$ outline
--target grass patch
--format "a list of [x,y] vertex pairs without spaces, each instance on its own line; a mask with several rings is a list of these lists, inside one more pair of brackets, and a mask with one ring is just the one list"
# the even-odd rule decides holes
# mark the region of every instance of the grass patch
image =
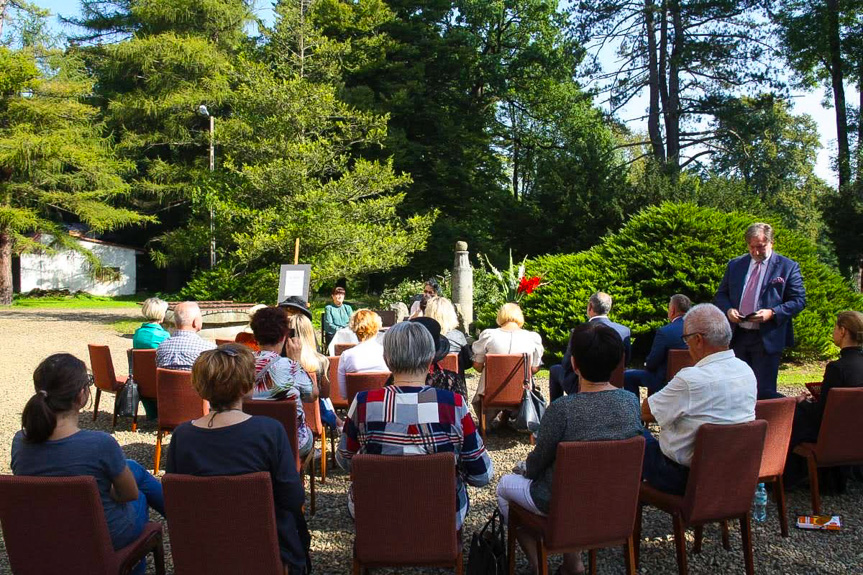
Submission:
[[812,363],[787,363],[780,365],[778,377],[778,385],[797,386],[803,387],[805,383],[812,382],[820,382],[823,376],[825,367],[825,363],[814,362]]
[[139,294],[123,296],[96,296],[84,293],[71,294],[67,295],[51,293],[52,294],[42,296],[18,295],[14,297],[12,306],[24,308],[80,309],[91,308],[138,308],[137,303],[147,298],[150,294]]
[[140,327],[143,322],[144,318],[139,319],[124,319],[112,322],[108,325],[120,335],[132,335]]

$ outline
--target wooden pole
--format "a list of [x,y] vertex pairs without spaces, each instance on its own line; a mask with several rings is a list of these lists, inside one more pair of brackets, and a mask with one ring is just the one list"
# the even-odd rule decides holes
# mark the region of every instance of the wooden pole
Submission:
[[300,239],[296,238],[295,242],[294,259],[294,265],[298,265],[299,251]]

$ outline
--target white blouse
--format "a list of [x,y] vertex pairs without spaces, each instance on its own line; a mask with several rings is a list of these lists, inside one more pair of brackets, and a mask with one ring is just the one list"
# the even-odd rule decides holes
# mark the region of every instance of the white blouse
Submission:
[[383,346],[377,338],[371,338],[344,351],[340,356],[338,370],[338,384],[342,397],[347,397],[345,374],[363,372],[385,372],[390,371],[383,358]]

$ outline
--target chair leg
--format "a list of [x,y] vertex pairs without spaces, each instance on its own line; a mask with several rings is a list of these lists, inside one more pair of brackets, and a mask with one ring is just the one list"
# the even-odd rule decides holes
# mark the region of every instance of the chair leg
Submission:
[[726,520],[721,521],[722,543],[724,550],[730,550],[731,548],[730,541],[730,537],[728,523]]
[[327,464],[327,446],[326,427],[322,425],[321,428],[321,483],[325,484],[326,480]]
[[140,400],[135,406],[133,416],[132,427],[132,431],[136,432],[137,430],[137,419],[139,406],[140,404]]
[[355,557],[353,560],[353,575],[361,575],[363,570],[359,562]]
[[745,565],[745,571],[747,575],[754,575],[754,566],[751,530],[750,515],[748,511],[744,516],[740,518],[740,523],[742,540]]
[[330,449],[332,457],[332,461],[331,464],[334,469],[337,465],[336,460],[336,438],[337,434],[333,431],[330,435]]
[[531,445],[535,445],[535,437],[533,433],[530,433],[529,436],[529,444]]
[[162,440],[163,430],[159,429],[157,432],[157,436],[155,456],[154,466],[154,470],[153,474],[158,475],[159,471],[161,455]]
[[820,493],[818,475],[818,468],[814,457],[810,455],[811,456],[807,456],[807,462],[810,485],[811,500],[813,513],[816,515],[820,513],[821,509]]
[[694,540],[693,553],[697,554],[701,552],[703,537],[703,525],[699,525],[694,527]]
[[459,552],[456,558],[455,571],[456,575],[463,575],[463,553]]
[[95,398],[93,412],[93,421],[96,421],[97,417],[100,400],[101,394],[101,389],[97,388]]
[[789,537],[788,526],[786,496],[784,488],[784,483],[783,476],[780,474],[774,484],[774,495],[776,500],[778,511],[781,531],[781,535],[784,537]]
[[153,550],[153,555],[156,575],[165,575],[164,549],[161,534],[158,538],[157,544]]
[[590,549],[588,552],[588,573],[591,575],[596,575],[597,565],[597,549]]
[[538,575],[548,575],[548,556],[546,548],[543,539],[538,539],[537,544],[537,555],[538,571]]
[[673,520],[674,536],[679,575],[687,575],[688,571],[687,564],[685,531],[682,517],[678,514],[673,514]]
[[479,425],[481,438],[483,439],[484,443],[486,439],[486,427],[485,414],[483,409],[480,409],[479,416]]
[[643,513],[643,506],[639,503],[637,506],[637,514],[634,528],[633,543],[634,560],[635,560],[634,566],[637,570],[640,560],[640,551],[641,537]]
[[508,575],[515,575],[516,551],[516,524],[512,514],[511,513],[508,522],[507,547],[508,567]]
[[316,471],[315,467],[314,447],[311,454],[310,469],[310,515],[314,515],[316,512],[316,492],[315,477]]
[[624,554],[626,570],[626,575],[636,575],[636,563],[634,551],[634,545],[633,536],[630,536],[627,540],[624,546]]
[[[115,401],[114,410],[113,408],[112,425],[112,430],[115,428],[117,420],[117,406],[116,401]],[[116,400],[116,394],[115,396],[115,400]]]

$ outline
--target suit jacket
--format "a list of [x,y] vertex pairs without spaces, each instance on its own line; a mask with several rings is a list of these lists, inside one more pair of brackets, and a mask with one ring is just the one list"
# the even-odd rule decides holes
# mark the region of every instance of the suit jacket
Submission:
[[646,359],[645,364],[646,369],[653,378],[654,385],[661,385],[665,383],[667,363],[668,351],[672,349],[686,349],[687,347],[680,337],[683,335],[683,316],[677,318],[668,324],[658,329],[655,335],[651,349]]
[[819,431],[827,401],[828,394],[831,389],[839,387],[863,387],[863,348],[852,347],[842,349],[838,360],[827,363],[818,402],[804,402],[798,403],[795,414],[792,433],[792,446],[804,441],[817,441]]
[[[769,321],[758,325],[765,350],[768,354],[780,353],[786,346],[794,345],[792,320],[805,306],[805,290],[799,265],[795,261],[773,252],[767,264],[760,292],[760,309],[773,309],[774,317]],[[744,289],[744,283],[752,257],[748,254],[730,260],[713,302],[725,313],[732,308],[739,309]],[[737,324],[732,324],[733,329],[737,330]]]
[[[624,366],[629,362],[631,355],[631,332],[629,328],[610,320],[606,317],[594,317],[587,321],[592,322],[597,322],[612,328],[618,333],[623,341],[625,355]],[[571,354],[568,348],[561,363],[563,370],[563,376],[565,380],[571,377],[577,377],[572,366],[571,358]]]

